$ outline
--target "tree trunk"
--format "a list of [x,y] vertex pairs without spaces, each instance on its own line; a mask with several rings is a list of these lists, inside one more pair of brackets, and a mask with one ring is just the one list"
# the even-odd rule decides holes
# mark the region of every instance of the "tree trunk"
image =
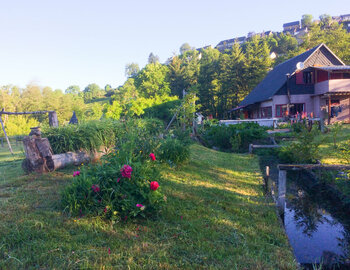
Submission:
[[102,148],[98,151],[90,153],[84,151],[72,152],[68,152],[66,153],[53,155],[53,153],[49,142],[47,138],[43,138],[36,136],[32,136],[30,137],[26,136],[23,140],[24,150],[25,148],[26,159],[23,161],[22,166],[23,170],[27,173],[36,172],[41,173],[45,172],[49,172],[66,167],[66,166],[73,165],[77,166],[83,163],[88,163],[92,161],[96,161],[100,159],[109,149]]
[[25,150],[26,160],[22,164],[24,171],[29,172],[33,172],[33,171],[41,173],[46,171],[50,171],[53,166],[52,155],[52,150],[49,142],[47,138],[43,138],[34,136],[30,137],[26,136],[23,140],[24,150]]

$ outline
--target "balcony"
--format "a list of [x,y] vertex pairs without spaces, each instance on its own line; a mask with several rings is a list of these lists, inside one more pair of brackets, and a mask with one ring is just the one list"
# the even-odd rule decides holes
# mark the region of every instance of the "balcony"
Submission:
[[330,92],[335,92],[333,93],[340,92],[350,92],[350,79],[332,79],[334,80],[329,80],[318,83],[315,84],[315,94],[317,95],[324,94]]

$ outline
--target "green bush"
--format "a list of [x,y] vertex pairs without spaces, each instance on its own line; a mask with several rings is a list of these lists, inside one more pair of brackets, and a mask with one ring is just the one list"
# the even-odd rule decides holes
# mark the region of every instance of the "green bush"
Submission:
[[299,133],[295,133],[296,141],[291,142],[290,144],[281,148],[279,152],[279,157],[283,163],[298,163],[300,164],[315,163],[319,157],[318,149],[321,142],[314,139],[319,133],[318,128],[313,128],[310,132],[304,125]]
[[47,137],[55,154],[64,153],[70,151],[74,151],[83,150],[92,151],[99,150],[101,146],[110,147],[116,144],[117,133],[121,130],[121,126],[120,122],[115,121],[111,120],[104,120],[102,121],[96,120],[84,123],[77,125],[69,125],[61,127],[44,129],[42,137]]
[[185,144],[181,141],[175,138],[167,138],[161,142],[161,144],[157,153],[159,157],[159,160],[170,163],[171,165],[175,164],[179,164],[184,162],[188,160],[190,156],[190,151],[188,145]]
[[222,150],[226,151],[231,150],[235,152],[240,152],[247,151],[249,144],[256,140],[262,139],[267,137],[266,128],[262,127],[256,123],[241,123],[234,125],[212,125],[205,129],[201,131],[204,139],[207,144],[211,147],[218,147]]
[[[74,215],[95,215],[114,221],[119,221],[140,216],[143,217],[154,217],[158,214],[165,199],[161,192],[161,187],[157,188],[158,182],[161,182],[160,175],[156,165],[156,161],[152,161],[149,157],[145,162],[136,158],[125,161],[124,155],[113,153],[103,158],[101,163],[86,167],[79,173],[75,172],[71,184],[65,188],[62,194],[62,205],[65,210]],[[133,170],[127,170],[128,168]]]

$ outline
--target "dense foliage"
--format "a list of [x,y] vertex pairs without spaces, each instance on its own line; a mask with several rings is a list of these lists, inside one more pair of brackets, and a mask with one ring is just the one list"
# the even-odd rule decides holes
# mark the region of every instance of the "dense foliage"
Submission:
[[52,149],[55,154],[64,153],[70,151],[84,150],[93,151],[98,151],[102,146],[109,147],[116,145],[116,138],[120,137],[120,133],[122,129],[122,123],[115,121],[108,121],[110,120],[100,121],[96,120],[94,121],[90,121],[82,124],[74,125],[68,125],[63,127],[53,128],[48,128],[44,130],[42,136],[48,138],[51,145]]
[[300,132],[293,132],[297,140],[285,146],[280,149],[279,156],[282,162],[289,163],[298,163],[302,164],[315,163],[319,157],[319,148],[321,141],[315,140],[316,136],[321,132],[315,127],[310,130],[308,130],[305,126],[301,125],[302,128]]
[[265,128],[256,123],[240,123],[242,124],[230,125],[212,125],[204,128],[201,132],[204,139],[208,146],[212,147],[216,147],[221,150],[226,151],[243,152],[248,150],[249,144],[257,140],[261,140],[267,136],[267,133]]

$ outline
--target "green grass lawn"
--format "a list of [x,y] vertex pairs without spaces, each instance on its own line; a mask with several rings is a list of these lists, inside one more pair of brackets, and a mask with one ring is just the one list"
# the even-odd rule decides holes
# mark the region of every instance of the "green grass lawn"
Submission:
[[[320,151],[321,161],[322,163],[331,164],[346,164],[347,162],[342,156],[338,149],[334,147],[333,138],[332,133],[330,132],[325,134],[321,134],[317,139],[322,140],[322,144],[320,146]],[[344,124],[342,129],[339,133],[336,140],[337,144],[342,144],[340,143],[347,141],[345,140],[350,140],[350,124]]]
[[59,192],[65,185],[74,180],[71,176],[74,168],[43,175],[32,174],[24,177],[18,160],[1,154],[0,159],[1,178],[0,183],[0,269],[297,269],[287,238],[278,220],[274,204],[263,195],[262,181],[257,158],[252,156],[217,152],[194,144],[191,148],[191,160],[181,167],[171,168],[161,164],[164,178],[160,183],[163,192],[167,197],[166,207],[158,219],[131,221],[115,224],[91,217],[70,217],[62,213],[59,205],[60,199]]

